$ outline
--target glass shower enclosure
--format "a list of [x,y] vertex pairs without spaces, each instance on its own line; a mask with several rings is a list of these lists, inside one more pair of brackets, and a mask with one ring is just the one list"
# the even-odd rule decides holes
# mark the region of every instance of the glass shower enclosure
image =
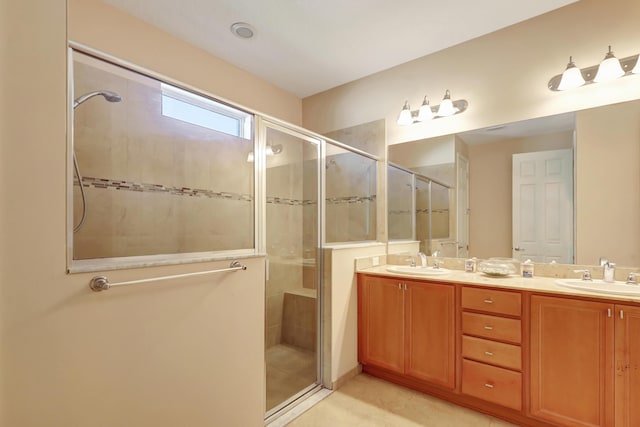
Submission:
[[266,233],[265,242],[268,267],[266,286],[265,358],[266,362],[266,413],[268,417],[320,385],[320,338],[319,325],[320,301],[319,288],[320,256],[320,196],[320,140],[291,129],[270,123],[265,123],[265,155]]

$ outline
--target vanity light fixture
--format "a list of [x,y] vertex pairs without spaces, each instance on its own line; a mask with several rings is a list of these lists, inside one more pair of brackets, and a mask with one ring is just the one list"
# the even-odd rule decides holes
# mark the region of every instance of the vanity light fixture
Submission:
[[569,58],[569,62],[564,72],[551,78],[548,83],[548,88],[553,91],[561,91],[576,88],[585,85],[610,81],[615,79],[633,74],[640,74],[640,64],[639,55],[634,55],[620,59],[616,58],[609,45],[608,51],[600,64],[581,69],[577,67],[573,61],[572,57]]
[[396,122],[403,126],[411,124],[454,115],[464,112],[468,107],[468,102],[465,100],[458,100],[452,101],[451,98],[450,91],[446,90],[445,95],[440,105],[430,106],[429,101],[425,95],[422,104],[418,110],[412,111],[408,102],[406,100]]

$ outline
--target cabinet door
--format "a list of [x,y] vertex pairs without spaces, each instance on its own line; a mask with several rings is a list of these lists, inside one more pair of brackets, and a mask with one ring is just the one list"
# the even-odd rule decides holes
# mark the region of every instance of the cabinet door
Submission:
[[640,308],[620,305],[616,305],[615,309],[616,321],[615,331],[616,337],[616,373],[615,379],[616,427],[631,427],[640,426],[640,389]]
[[405,298],[405,331],[406,337],[405,360],[405,373],[413,377],[453,389],[455,384],[455,289],[452,285],[424,283],[407,281],[407,288]]
[[613,318],[608,316],[614,308],[610,304],[561,298],[538,296],[533,295],[531,299],[531,375],[530,382],[531,400],[530,410],[532,416],[562,425],[573,426],[613,426],[613,379],[614,325]]
[[359,284],[360,293],[359,297],[360,313],[360,362],[366,365],[370,364],[397,372],[402,374],[404,365],[403,355],[404,339],[403,335],[404,309],[404,288],[402,280],[370,276],[363,276]]

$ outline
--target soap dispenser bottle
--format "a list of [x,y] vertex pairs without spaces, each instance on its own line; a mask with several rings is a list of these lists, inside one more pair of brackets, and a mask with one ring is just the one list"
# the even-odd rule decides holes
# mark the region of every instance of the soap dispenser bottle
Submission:
[[603,281],[609,283],[613,283],[615,280],[615,268],[616,264],[611,262],[606,262],[603,267],[604,268],[603,277]]

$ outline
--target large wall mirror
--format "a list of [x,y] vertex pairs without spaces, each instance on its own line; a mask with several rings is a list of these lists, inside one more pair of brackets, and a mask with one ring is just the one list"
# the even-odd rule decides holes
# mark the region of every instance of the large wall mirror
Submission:
[[[389,161],[408,169],[450,183],[455,194],[450,237],[456,241],[455,256],[530,258],[538,262],[597,264],[600,257],[605,257],[621,266],[640,266],[640,100],[486,128],[447,136],[389,145]],[[389,193],[394,194],[393,182],[389,180]]]

